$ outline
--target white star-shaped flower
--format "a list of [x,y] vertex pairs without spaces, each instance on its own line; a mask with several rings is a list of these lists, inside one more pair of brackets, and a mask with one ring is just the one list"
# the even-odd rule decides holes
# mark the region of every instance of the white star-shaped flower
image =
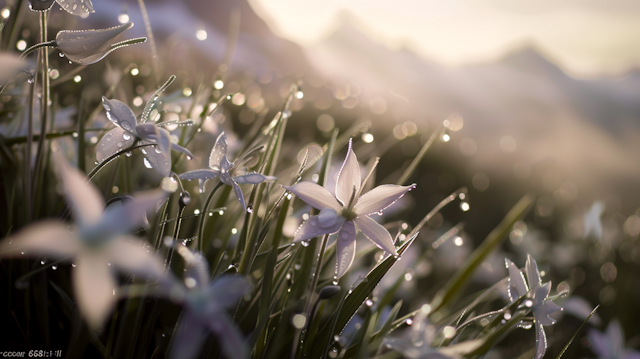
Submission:
[[57,155],[55,159],[65,196],[76,221],[76,226],[73,232],[60,222],[49,221],[31,225],[0,245],[0,256],[8,256],[17,257],[21,255],[61,259],[72,257],[76,265],[72,272],[73,286],[79,310],[90,326],[95,329],[101,328],[116,300],[113,292],[116,286],[116,278],[113,268],[125,273],[132,273],[139,276],[161,278],[165,276],[162,261],[146,250],[145,243],[127,234],[141,224],[147,210],[154,208],[156,204],[166,196],[165,192],[160,190],[134,195],[134,200],[128,201],[117,208],[104,210],[104,201],[97,188],[92,184],[87,182],[86,177],[77,170],[71,167],[61,155]]
[[249,158],[245,157],[234,163],[229,161],[226,155],[228,146],[225,134],[222,132],[218,137],[209,157],[209,168],[196,170],[183,173],[179,175],[179,179],[193,180],[197,179],[201,181],[201,191],[206,180],[220,177],[220,181],[227,185],[232,186],[242,208],[247,208],[245,202],[243,194],[238,184],[258,184],[265,181],[275,181],[276,177],[263,175],[259,173],[246,173],[242,167]]
[[163,125],[152,122],[146,122],[138,123],[133,112],[127,105],[120,101],[114,99],[110,100],[103,96],[103,103],[108,119],[116,125],[116,127],[104,135],[98,144],[96,156],[97,161],[100,162],[112,155],[131,146],[138,140],[141,144],[153,144],[152,146],[144,147],[140,149],[145,156],[145,165],[150,168],[154,168],[158,173],[164,177],[168,177],[171,172],[171,149],[184,153],[190,158],[194,157],[190,151],[183,147],[171,142],[169,131],[158,126]]
[[235,307],[239,301],[251,287],[249,282],[243,277],[231,275],[223,275],[210,283],[210,275],[209,266],[206,260],[200,253],[192,251],[182,245],[178,245],[177,251],[185,260],[187,267],[187,271],[184,282],[185,286],[178,286],[171,290],[169,296],[175,298],[176,293],[185,309],[182,320],[176,332],[176,337],[171,340],[175,343],[172,349],[172,358],[188,359],[195,358],[206,338],[207,331],[212,333],[218,337],[218,342],[227,358],[234,358],[245,359],[249,357],[249,351],[241,333],[227,314],[228,310]]
[[347,155],[344,161],[336,182],[335,197],[325,188],[315,183],[306,181],[290,186],[285,186],[286,189],[311,206],[320,210],[320,214],[312,216],[299,227],[294,237],[294,243],[316,237],[320,235],[338,232],[337,243],[337,274],[338,278],[344,275],[354,260],[356,247],[355,240],[358,229],[377,246],[393,255],[397,254],[391,235],[384,227],[369,216],[375,213],[379,214],[409,191],[415,188],[415,184],[409,186],[387,185],[381,185],[360,196],[362,186],[359,165],[350,141]]
[[556,320],[548,316],[557,311],[562,310],[562,308],[547,298],[550,292],[551,286],[551,282],[542,284],[536,261],[528,254],[525,270],[527,281],[525,281],[523,274],[511,260],[505,259],[509,275],[508,294],[512,302],[523,296],[529,296],[524,305],[531,308],[534,316],[534,321],[536,332],[536,352],[535,359],[541,359],[546,351],[547,345],[546,335],[542,327],[555,324]]

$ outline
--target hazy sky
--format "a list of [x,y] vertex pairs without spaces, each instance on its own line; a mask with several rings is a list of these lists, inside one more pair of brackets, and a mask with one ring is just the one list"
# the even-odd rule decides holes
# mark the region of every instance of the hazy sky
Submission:
[[620,73],[631,68],[640,68],[640,0],[395,0],[248,0],[276,33],[304,45],[319,41],[337,27],[345,16],[340,15],[348,11],[359,19],[355,25],[370,36],[392,48],[406,46],[425,57],[446,65],[456,65],[491,60],[522,44],[531,43],[566,70],[577,75],[590,75],[606,73]]

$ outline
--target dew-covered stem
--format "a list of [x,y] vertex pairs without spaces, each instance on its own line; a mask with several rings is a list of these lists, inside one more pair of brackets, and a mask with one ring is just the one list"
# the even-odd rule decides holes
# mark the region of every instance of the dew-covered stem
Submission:
[[202,209],[201,214],[198,221],[198,235],[196,240],[197,244],[196,245],[199,251],[203,253],[203,245],[204,227],[207,215],[205,215],[207,212],[213,197],[216,192],[223,184],[220,180],[216,185],[210,192],[206,199]]

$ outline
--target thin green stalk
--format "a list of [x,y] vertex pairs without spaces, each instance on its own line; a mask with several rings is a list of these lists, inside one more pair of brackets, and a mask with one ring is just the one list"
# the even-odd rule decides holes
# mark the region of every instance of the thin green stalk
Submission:
[[197,247],[200,252],[203,253],[203,245],[204,227],[207,215],[206,215],[213,196],[220,187],[222,187],[223,184],[220,180],[216,185],[210,192],[203,206],[198,222],[198,236],[196,240]]
[[409,166],[404,172],[400,178],[396,183],[396,185],[405,185],[407,181],[412,174],[415,170],[419,163],[423,158],[426,153],[431,146],[439,136],[442,131],[442,126],[439,126],[433,133],[429,139],[415,157]]
[[[50,125],[50,130],[46,134],[45,139],[49,140],[61,137],[72,136],[77,133],[77,129],[61,131],[52,131]],[[19,136],[5,139],[5,143],[9,146],[16,144],[24,143],[28,141],[28,136]],[[85,128],[84,131],[85,133],[90,132],[98,132],[107,131],[107,128]],[[32,140],[39,140],[40,136],[39,134],[33,134]]]
[[85,133],[85,120],[83,116],[84,104],[85,98],[84,91],[81,95],[80,101],[78,109],[77,119],[78,137],[78,143],[77,148],[78,154],[77,166],[82,173],[86,173],[86,166]]
[[35,93],[37,74],[37,66],[36,68],[36,73],[31,84],[31,88],[29,94],[28,118],[27,125],[28,126],[27,131],[25,151],[24,170],[24,193],[25,213],[26,223],[30,223],[32,216],[31,188],[31,160],[32,154],[33,132],[33,114]]
[[[44,41],[40,43],[34,45],[27,49],[20,55],[19,59],[24,59],[34,51],[41,48],[46,48],[50,47],[54,48],[56,47],[56,43],[53,39],[52,41]],[[40,14],[44,14],[44,11],[43,13]],[[46,29],[45,32],[46,34]]]
[[156,80],[159,84],[160,80],[160,69],[158,54],[150,22],[144,1],[145,0],[138,0],[139,5],[145,26],[145,30],[146,30],[149,41],[151,51],[153,68]]
[[[41,136],[39,138],[37,150],[36,161],[34,171],[34,179],[32,184],[35,192],[36,192],[40,183],[41,170],[44,152],[44,146],[47,128],[47,123],[49,116],[50,83],[49,80],[49,51],[48,47],[44,47],[41,49],[42,57],[42,62],[43,66],[42,71],[42,111],[40,131]],[[47,41],[47,22],[48,10],[40,13],[41,25],[41,40],[43,43]]]

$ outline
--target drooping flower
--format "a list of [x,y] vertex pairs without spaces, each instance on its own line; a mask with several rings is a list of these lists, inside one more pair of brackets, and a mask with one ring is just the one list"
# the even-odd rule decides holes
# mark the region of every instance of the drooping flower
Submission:
[[56,1],[64,10],[73,15],[83,16],[90,13],[94,13],[93,5],[91,0],[29,0],[31,10],[39,12],[45,11],[50,9]]
[[531,308],[534,316],[534,322],[536,334],[536,352],[535,359],[539,359],[543,357],[547,347],[547,341],[543,326],[547,326],[555,324],[556,320],[548,316],[557,311],[563,310],[562,308],[548,298],[551,287],[551,282],[542,284],[536,261],[528,254],[525,270],[527,279],[526,283],[522,273],[510,259],[505,259],[509,275],[508,294],[511,300],[514,301],[523,296],[527,296],[526,306]]
[[602,231],[603,233],[601,218],[605,208],[604,203],[600,201],[595,201],[592,205],[589,211],[585,212],[584,217],[584,238],[587,238],[591,233],[596,239],[601,240],[602,238]]
[[117,126],[102,137],[97,147],[96,157],[99,162],[116,153],[131,146],[138,141],[141,144],[153,144],[150,146],[141,148],[141,152],[146,156],[144,162],[146,167],[153,168],[161,175],[165,177],[169,177],[171,170],[171,149],[184,153],[190,158],[193,158],[193,154],[185,148],[171,142],[169,131],[159,126],[163,123],[146,122],[138,123],[133,112],[127,105],[120,101],[114,99],[110,100],[103,96],[103,105],[106,110],[107,118]]
[[218,342],[227,358],[234,358],[244,359],[249,357],[249,351],[241,333],[227,314],[227,310],[235,306],[251,287],[247,280],[243,277],[231,275],[223,275],[210,283],[210,275],[209,266],[205,258],[199,252],[193,252],[183,245],[179,244],[175,250],[185,259],[187,270],[184,282],[185,286],[175,287],[171,292],[170,297],[178,299],[184,306],[185,311],[180,324],[173,339],[172,358],[188,359],[193,358],[197,355],[206,337],[207,331],[212,333],[218,338]]
[[640,353],[634,350],[625,348],[624,339],[625,341],[624,333],[620,324],[617,320],[611,320],[604,334],[593,329],[588,332],[588,337],[591,343],[591,350],[597,355],[599,359],[640,359]]
[[79,30],[64,30],[57,33],[55,42],[58,49],[70,60],[78,64],[87,65],[95,63],[99,61],[116,49],[135,43],[145,42],[146,38],[143,37],[119,42],[115,40],[122,32],[134,26],[131,21],[121,25],[105,29]]
[[120,208],[104,210],[104,201],[97,188],[86,180],[85,176],[69,165],[61,155],[57,155],[55,161],[66,199],[76,220],[76,226],[72,232],[62,223],[49,221],[32,225],[0,244],[0,256],[43,256],[56,259],[73,258],[76,265],[72,272],[73,286],[80,312],[90,326],[95,329],[101,328],[116,299],[113,292],[116,286],[117,279],[111,267],[123,272],[145,277],[164,278],[163,262],[145,249],[145,243],[127,234],[140,225],[147,211],[166,196],[165,191],[159,190],[134,195],[134,200],[121,205]]
[[306,240],[325,234],[330,234],[338,232],[337,243],[337,278],[342,277],[351,265],[355,256],[355,238],[358,230],[380,248],[394,255],[397,254],[391,235],[385,228],[369,216],[375,213],[379,214],[409,191],[415,188],[415,184],[409,186],[389,185],[381,185],[360,196],[362,186],[359,165],[350,141],[347,155],[343,163],[336,182],[335,197],[325,188],[315,183],[307,181],[284,187],[306,203],[320,211],[319,215],[314,215],[300,225],[294,237],[294,242]]
[[235,193],[242,207],[247,208],[245,202],[243,193],[238,184],[258,184],[267,181],[275,181],[276,177],[263,175],[259,173],[245,173],[243,166],[249,159],[248,155],[237,161],[237,163],[230,162],[226,156],[228,145],[224,131],[218,137],[209,157],[209,168],[185,172],[179,175],[180,179],[194,180],[197,179],[201,181],[201,187],[202,189],[206,180],[220,177],[220,181],[225,184],[233,187]]

